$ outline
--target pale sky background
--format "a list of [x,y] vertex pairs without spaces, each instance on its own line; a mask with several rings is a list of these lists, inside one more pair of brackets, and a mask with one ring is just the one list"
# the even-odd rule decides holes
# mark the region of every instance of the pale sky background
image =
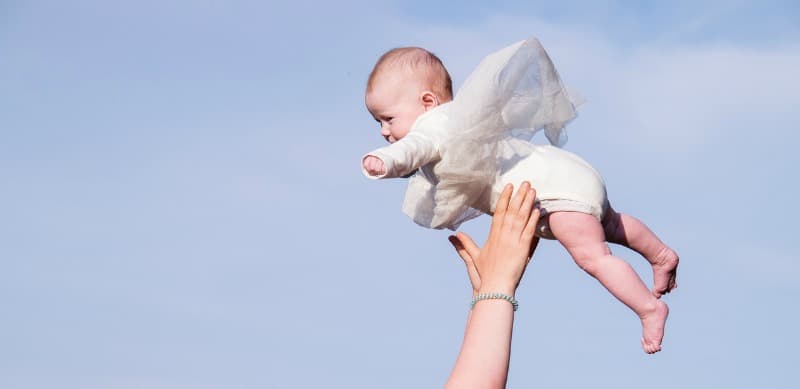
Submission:
[[[446,239],[448,232],[421,229],[400,212],[404,181],[368,181],[359,170],[360,156],[384,143],[362,102],[366,76],[381,52],[400,45],[421,45],[442,56],[458,87],[483,55],[529,36],[539,36],[566,82],[587,98],[565,148],[583,156],[603,173],[615,208],[639,216],[682,255],[678,290],[664,298],[672,308],[662,352],[651,357],[641,352],[639,320],[578,268],[556,242],[543,242],[519,289],[509,388],[797,388],[800,258],[797,247],[800,79],[800,3],[793,1],[472,1],[450,2],[418,1],[32,1],[0,0],[0,388],[430,388],[442,386],[459,351],[470,295],[467,275]],[[622,248],[611,248],[633,264],[649,285],[652,277],[642,258]],[[484,216],[463,226],[481,242],[490,219]]]

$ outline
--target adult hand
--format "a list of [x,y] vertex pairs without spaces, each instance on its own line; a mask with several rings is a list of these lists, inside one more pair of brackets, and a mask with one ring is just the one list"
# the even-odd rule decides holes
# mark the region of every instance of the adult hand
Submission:
[[[536,192],[525,181],[512,199],[513,186],[507,184],[498,200],[487,242],[481,250],[468,235],[461,232],[449,238],[466,265],[474,293],[503,293],[513,296],[525,269],[538,242],[534,232],[541,212],[533,207]],[[445,388],[505,388],[508,374],[514,313],[510,303],[497,299],[490,299],[476,304],[467,319],[467,326],[462,347],[452,372],[446,384]]]
[[498,292],[513,295],[535,248],[540,240],[535,236],[536,226],[541,212],[534,205],[536,192],[527,181],[523,183],[512,199],[513,185],[506,185],[498,200],[493,218],[488,240],[481,250],[466,233],[460,232],[448,238],[464,262],[473,288],[473,294]]

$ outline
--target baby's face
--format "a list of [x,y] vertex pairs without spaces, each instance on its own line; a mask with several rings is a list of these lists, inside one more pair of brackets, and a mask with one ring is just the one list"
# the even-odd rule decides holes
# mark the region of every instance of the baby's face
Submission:
[[380,125],[380,133],[390,144],[402,139],[406,135],[417,118],[426,110],[420,98],[421,89],[419,83],[402,76],[397,71],[381,76],[373,81],[372,88],[366,94],[366,105],[368,110]]

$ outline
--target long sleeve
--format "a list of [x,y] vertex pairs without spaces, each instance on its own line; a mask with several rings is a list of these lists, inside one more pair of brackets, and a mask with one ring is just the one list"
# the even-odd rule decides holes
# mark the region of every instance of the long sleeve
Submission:
[[364,156],[375,156],[383,161],[385,170],[385,174],[381,175],[371,175],[362,167],[362,172],[368,177],[373,179],[402,177],[411,173],[415,170],[429,163],[438,161],[440,157],[436,146],[432,139],[420,132],[411,131],[404,138],[388,146],[372,151]]

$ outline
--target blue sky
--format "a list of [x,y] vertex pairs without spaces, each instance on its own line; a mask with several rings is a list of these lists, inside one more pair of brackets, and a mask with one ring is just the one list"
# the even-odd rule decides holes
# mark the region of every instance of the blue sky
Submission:
[[[678,290],[664,298],[672,306],[663,352],[649,357],[640,351],[638,319],[580,270],[555,242],[543,242],[519,289],[509,388],[674,387],[795,388],[800,260],[796,246],[798,136],[796,110],[800,103],[800,6],[790,1],[561,2],[509,1],[496,6],[486,2],[398,2],[118,1],[7,1],[0,2],[0,361],[0,386],[12,388],[381,388],[438,387],[445,381],[459,349],[470,294],[467,276],[443,233],[418,227],[400,212],[404,181],[374,182],[361,177],[359,157],[383,142],[363,103],[364,80],[382,51],[401,45],[423,45],[441,56],[458,86],[485,54],[534,34],[543,41],[566,83],[587,98],[565,148],[584,156],[604,174],[614,207],[640,217],[682,255]],[[484,239],[489,221],[485,216],[462,226],[478,240]],[[614,247],[650,283],[650,269],[633,253]]]

